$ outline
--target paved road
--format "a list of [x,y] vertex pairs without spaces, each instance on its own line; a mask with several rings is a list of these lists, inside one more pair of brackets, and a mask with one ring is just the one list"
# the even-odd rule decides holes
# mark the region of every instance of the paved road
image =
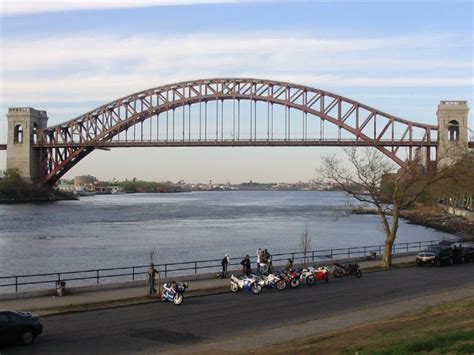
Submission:
[[32,347],[10,346],[0,349],[1,355],[14,354],[105,354],[109,353],[120,354],[155,352],[175,349],[205,340],[219,340],[248,332],[257,333],[264,330],[342,314],[356,310],[466,286],[474,286],[474,263],[438,268],[427,267],[419,268],[409,268],[366,274],[361,280],[351,277],[339,279],[331,279],[330,283],[280,292],[276,290],[265,290],[260,296],[247,293],[227,294],[189,298],[180,307],[169,303],[158,303],[43,317],[44,333]]

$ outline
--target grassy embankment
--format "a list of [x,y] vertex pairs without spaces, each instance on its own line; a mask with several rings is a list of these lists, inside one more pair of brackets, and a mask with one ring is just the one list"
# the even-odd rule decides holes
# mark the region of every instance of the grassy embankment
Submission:
[[474,354],[474,297],[460,302],[431,308],[421,313],[400,317],[395,319],[354,328],[328,335],[310,338],[289,344],[277,345],[265,349],[265,353],[278,354],[288,353],[295,354],[306,354],[310,353],[325,354],[410,354],[414,353],[427,354],[438,354],[442,353],[457,354]]
[[65,193],[44,188],[27,182],[22,179],[17,171],[13,170],[7,170],[0,182],[0,203],[16,203],[41,202],[76,199],[73,194]]

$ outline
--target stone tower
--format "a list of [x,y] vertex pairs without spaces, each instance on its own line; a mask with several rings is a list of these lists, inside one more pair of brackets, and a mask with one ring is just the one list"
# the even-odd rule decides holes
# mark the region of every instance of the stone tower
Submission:
[[438,167],[441,168],[453,164],[463,156],[468,153],[468,113],[469,109],[467,105],[467,101],[441,101],[438,107],[437,114],[439,131],[438,136],[438,148],[437,153]]
[[38,140],[38,129],[46,128],[48,119],[46,111],[41,111],[30,108],[10,108],[7,115],[8,121],[7,156],[7,169],[17,169],[21,177],[30,182],[37,183],[40,177],[40,150],[32,147]]

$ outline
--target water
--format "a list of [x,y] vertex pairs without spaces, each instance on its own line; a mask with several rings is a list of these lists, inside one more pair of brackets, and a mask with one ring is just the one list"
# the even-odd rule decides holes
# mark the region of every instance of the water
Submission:
[[[296,191],[292,192],[274,191],[236,192],[198,192],[175,194],[143,194],[84,197],[79,201],[65,201],[47,204],[0,205],[0,276],[138,265],[143,265],[148,262],[150,249],[156,248],[156,263],[202,259],[219,259],[225,252],[235,257],[247,254],[253,255],[258,247],[268,248],[271,253],[298,251],[301,234],[306,225],[312,237],[312,249],[321,249],[382,244],[384,237],[377,215],[356,215],[335,219],[337,209],[344,209],[347,199],[344,194],[339,192]],[[419,226],[409,225],[402,220],[396,242],[420,241],[440,239],[449,235]]]

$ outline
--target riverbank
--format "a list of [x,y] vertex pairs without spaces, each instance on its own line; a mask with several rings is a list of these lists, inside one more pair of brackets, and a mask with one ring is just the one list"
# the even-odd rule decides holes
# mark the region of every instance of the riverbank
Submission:
[[[410,224],[418,225],[431,228],[446,233],[450,233],[465,239],[474,241],[474,222],[470,221],[465,218],[458,216],[449,214],[440,208],[433,206],[417,206],[417,207],[402,211],[400,216]],[[377,212],[373,209],[356,208],[352,210],[352,214],[377,214]]]
[[44,203],[60,201],[79,200],[77,196],[73,194],[59,192],[53,191],[55,192],[48,192],[28,195],[28,194],[16,197],[4,198],[0,198],[0,204],[6,204],[10,205],[15,204],[38,203]]
[[406,219],[411,224],[423,225],[446,233],[454,234],[460,237],[474,241],[474,222],[468,220],[459,216],[448,214],[444,211],[436,207],[418,207],[414,209],[407,210],[402,212],[402,217]]

